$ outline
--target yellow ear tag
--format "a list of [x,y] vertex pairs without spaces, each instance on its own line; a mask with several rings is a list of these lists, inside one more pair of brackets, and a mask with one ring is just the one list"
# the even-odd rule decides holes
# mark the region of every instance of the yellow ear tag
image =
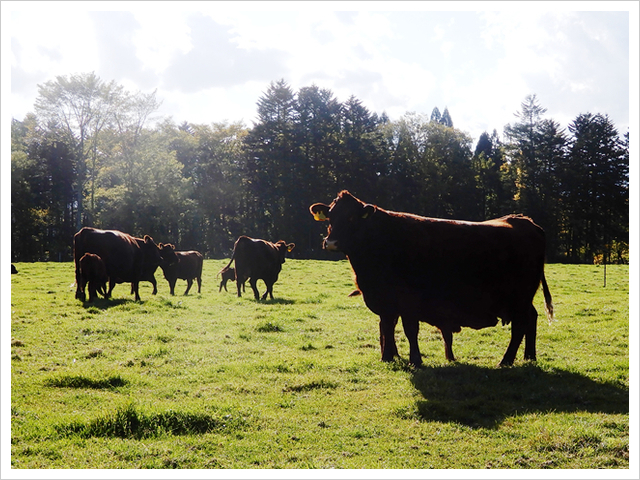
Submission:
[[328,217],[327,218],[323,211],[319,211],[314,213],[314,219],[317,221],[326,221]]

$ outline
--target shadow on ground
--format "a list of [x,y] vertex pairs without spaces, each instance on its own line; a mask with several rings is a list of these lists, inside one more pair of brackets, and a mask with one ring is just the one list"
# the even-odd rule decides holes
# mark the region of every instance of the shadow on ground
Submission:
[[85,309],[93,307],[101,310],[105,310],[125,304],[140,304],[145,302],[143,301],[136,301],[132,299],[115,298],[104,298],[100,297],[91,301],[84,301],[82,304]]
[[598,382],[578,373],[561,370],[546,371],[533,364],[500,369],[461,364],[454,364],[440,367],[426,367],[413,371],[412,382],[425,399],[415,402],[419,417],[424,421],[454,422],[474,428],[495,428],[507,418],[517,414],[557,412],[583,412],[618,414],[629,413],[629,390],[625,385]]

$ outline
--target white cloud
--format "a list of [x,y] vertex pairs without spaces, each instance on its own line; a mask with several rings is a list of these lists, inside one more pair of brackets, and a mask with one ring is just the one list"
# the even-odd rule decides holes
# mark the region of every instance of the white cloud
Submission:
[[[109,4],[109,11],[130,10],[129,16],[87,14],[86,9],[102,10],[103,3],[60,4],[65,8],[53,9],[44,2],[34,9],[25,2],[11,10],[11,113],[19,118],[31,109],[37,93],[36,86],[59,75],[94,71],[106,81],[114,80],[132,89],[157,90],[164,103],[162,111],[179,119],[206,124],[224,118],[232,121],[255,119],[256,103],[271,81],[285,79],[294,90],[313,84],[330,89],[341,102],[353,94],[372,111],[396,118],[411,110],[428,115],[435,106],[449,108],[456,127],[468,130],[476,139],[483,130],[503,130],[526,95],[535,92],[550,117],[569,118],[585,111],[609,113],[616,122],[628,122],[628,44],[625,50],[620,19],[609,12],[587,13],[566,11],[549,14],[548,9],[528,4],[525,10],[507,3],[506,11],[448,12],[444,5],[419,2],[379,4],[334,4],[339,11],[296,3],[268,4],[240,2],[175,2]],[[429,12],[432,7],[442,11]]]

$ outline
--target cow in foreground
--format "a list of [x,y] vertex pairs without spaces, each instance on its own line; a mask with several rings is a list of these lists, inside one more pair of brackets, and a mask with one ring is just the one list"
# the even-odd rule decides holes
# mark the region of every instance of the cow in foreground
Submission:
[[260,239],[255,239],[245,236],[240,236],[235,243],[232,257],[228,265],[218,272],[223,276],[230,268],[231,264],[235,261],[235,275],[238,297],[241,297],[241,287],[248,279],[256,300],[260,299],[259,292],[256,285],[258,279],[262,279],[267,288],[261,300],[266,300],[268,294],[273,301],[273,285],[277,280],[285,259],[285,254],[292,251],[296,244],[288,244],[283,240],[273,243]]
[[[187,281],[187,287],[183,295],[187,295],[193,284],[194,278],[197,282],[198,288],[198,293],[201,293],[201,282],[203,263],[203,257],[201,253],[197,251],[175,251],[175,247],[170,244],[159,244],[161,257],[165,260],[165,265],[161,267],[163,271],[165,279],[168,281],[171,295],[175,294],[175,286],[177,279],[182,279]],[[175,258],[176,262],[171,262],[167,261],[170,258]]]
[[89,302],[92,302],[98,298],[98,293],[106,297],[107,287],[107,283],[109,280],[104,263],[100,256],[90,253],[86,253],[80,258],[79,265],[81,276],[81,281],[84,284],[79,286],[83,292],[88,285],[89,295]]
[[309,208],[316,221],[329,221],[328,235],[322,244],[326,250],[343,252],[350,261],[358,287],[368,308],[380,317],[380,342],[383,361],[391,361],[398,354],[394,333],[399,316],[410,345],[410,363],[417,367],[422,364],[418,341],[419,322],[424,321],[440,329],[444,341],[446,360],[455,361],[452,349],[452,333],[467,327],[478,329],[495,326],[500,318],[503,324],[511,323],[511,340],[499,366],[512,365],[524,337],[525,341],[524,359],[536,360],[537,311],[531,303],[541,282],[549,321],[553,318],[552,300],[544,274],[545,252],[545,233],[528,217],[513,215],[483,222],[471,222],[429,218],[386,210],[359,200],[345,190],[329,205],[317,203]]
[[109,278],[109,287],[104,298],[110,297],[115,284],[129,282],[133,283],[133,291],[136,301],[140,300],[138,285],[144,271],[151,266],[163,265],[164,261],[160,255],[158,247],[150,236],[146,235],[143,239],[137,238],[125,233],[115,230],[101,230],[88,227],[84,227],[74,235],[74,255],[76,271],[76,298],[85,301],[86,297],[84,287],[87,283],[83,281],[80,265],[80,260],[85,253],[92,253],[100,256],[105,266],[106,272]]

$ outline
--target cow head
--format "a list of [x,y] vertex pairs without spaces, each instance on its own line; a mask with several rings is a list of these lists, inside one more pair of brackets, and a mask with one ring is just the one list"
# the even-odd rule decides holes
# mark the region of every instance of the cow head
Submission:
[[363,229],[374,214],[376,210],[375,206],[370,204],[366,204],[359,200],[344,189],[338,196],[329,206],[319,203],[314,204],[310,207],[310,211],[316,221],[329,221],[328,234],[323,243],[323,248],[332,251],[341,251],[348,254],[351,245],[358,241],[360,235],[363,235]]
[[158,246],[149,235],[145,235],[143,240],[136,239],[139,245],[143,252],[143,264],[148,267],[149,266],[159,266],[164,264],[164,261],[160,254]]
[[158,248],[165,267],[178,263],[179,259],[175,252],[175,247],[171,244],[165,244],[159,243]]
[[274,244],[275,247],[278,252],[279,260],[280,258],[280,264],[285,263],[285,257],[286,253],[291,252],[295,246],[295,244],[293,243],[287,244],[284,240],[280,240]]

